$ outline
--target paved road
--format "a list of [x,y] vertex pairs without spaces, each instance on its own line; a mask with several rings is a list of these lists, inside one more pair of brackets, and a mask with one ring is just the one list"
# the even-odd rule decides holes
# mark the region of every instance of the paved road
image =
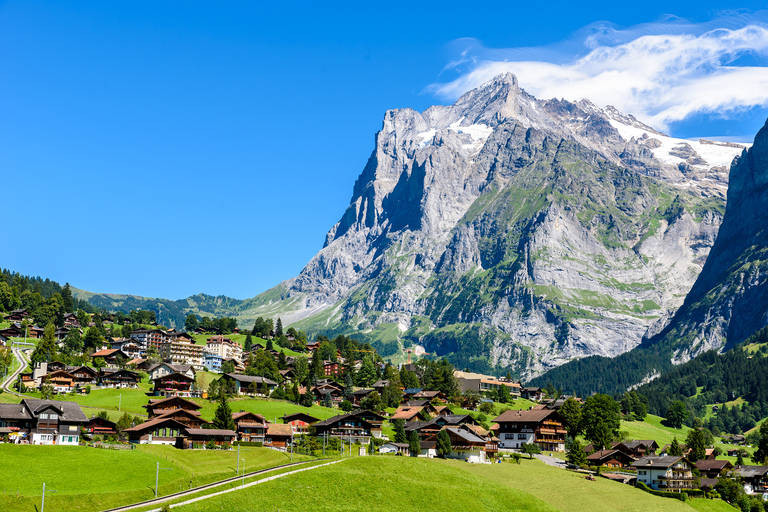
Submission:
[[2,389],[7,392],[21,397],[25,395],[18,393],[11,387],[16,380],[19,374],[24,371],[28,363],[28,359],[25,353],[20,349],[18,347],[12,346],[12,352],[14,356],[20,363],[19,368],[6,378],[6,379],[2,384]]
[[564,460],[554,457],[542,454],[536,454],[535,457],[543,462],[548,465],[562,469],[566,469],[566,463]]

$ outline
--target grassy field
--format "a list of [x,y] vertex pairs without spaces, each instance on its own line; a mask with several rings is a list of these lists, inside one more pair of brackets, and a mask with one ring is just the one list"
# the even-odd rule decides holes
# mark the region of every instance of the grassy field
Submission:
[[[234,399],[230,400],[230,407],[233,412],[244,411],[252,412],[263,415],[267,420],[271,422],[284,415],[299,412],[304,412],[320,419],[325,419],[344,412],[340,410],[329,408],[317,405],[310,407],[304,407],[288,401],[249,398],[247,399]],[[217,405],[215,401],[201,400],[194,400],[204,407],[201,410],[202,416],[207,419],[212,419]]]
[[201,512],[213,510],[224,510],[232,512],[271,511],[390,511],[417,510],[482,511],[486,510],[567,511],[573,510],[638,512],[652,510],[661,512],[702,510],[715,512],[727,509],[692,507],[676,500],[656,497],[632,487],[602,479],[591,482],[574,473],[547,466],[537,461],[524,461],[519,465],[508,463],[488,465],[471,465],[462,462],[379,456],[353,458],[334,465],[295,475],[177,509],[186,512]]
[[[33,510],[34,504],[39,506],[43,483],[56,492],[46,496],[46,508],[82,512],[93,511],[152,498],[156,464],[160,462],[160,494],[167,494],[235,475],[236,454],[232,451],[180,450],[165,446],[139,446],[133,450],[111,450],[81,447],[0,445],[0,501],[4,512]],[[243,447],[240,455],[248,471],[271,467],[288,462],[288,455],[265,448]]]
[[680,429],[676,429],[662,425],[662,418],[654,415],[647,414],[645,421],[622,421],[620,430],[628,432],[628,439],[645,440],[654,440],[658,443],[660,448],[667,444],[671,443],[674,437],[677,437],[678,441],[682,443],[684,442],[690,428],[685,426]]

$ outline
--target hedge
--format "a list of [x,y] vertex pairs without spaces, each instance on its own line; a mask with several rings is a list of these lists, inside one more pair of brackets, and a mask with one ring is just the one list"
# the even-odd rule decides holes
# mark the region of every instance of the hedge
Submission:
[[684,502],[687,500],[687,495],[685,492],[681,492],[661,491],[652,489],[642,482],[638,481],[636,486],[647,492],[656,496],[672,498],[677,499]]
[[263,446],[263,442],[251,441],[238,441],[231,443],[234,445],[258,447],[262,447]]

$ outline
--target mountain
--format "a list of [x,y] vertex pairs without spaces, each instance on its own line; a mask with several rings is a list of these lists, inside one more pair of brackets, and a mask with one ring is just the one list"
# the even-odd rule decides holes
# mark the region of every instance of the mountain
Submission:
[[768,202],[768,121],[755,137],[754,144],[735,160],[731,168],[725,215],[714,244],[703,268],[682,305],[666,327],[657,334],[646,339],[640,347],[615,359],[589,358],[562,366],[539,378],[538,383],[550,382],[562,388],[584,393],[598,390],[612,392],[620,391],[639,382],[650,380],[670,368],[673,363],[680,363],[708,350],[722,350],[734,347],[768,324],[768,214],[765,207]]
[[[428,352],[447,357],[457,366],[483,371],[509,371],[525,378],[580,357],[594,355],[615,356],[637,347],[644,335],[662,330],[698,276],[713,244],[723,216],[729,163],[745,148],[741,145],[671,138],[610,107],[601,108],[588,101],[539,100],[521,89],[513,75],[505,74],[462,96],[451,106],[433,106],[422,112],[406,109],[388,110],[375,140],[375,148],[353,188],[351,202],[342,217],[328,232],[324,246],[296,277],[249,301],[221,305],[246,323],[259,314],[280,315],[285,322],[313,333],[354,332],[372,342],[384,354],[392,354],[407,346],[419,345]],[[198,308],[202,303],[188,299],[176,305],[183,311]],[[205,307],[215,307],[217,302],[206,296]]]

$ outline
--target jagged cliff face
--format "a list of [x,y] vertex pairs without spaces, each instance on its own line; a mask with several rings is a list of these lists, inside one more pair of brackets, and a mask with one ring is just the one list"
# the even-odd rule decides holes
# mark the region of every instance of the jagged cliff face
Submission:
[[387,354],[413,342],[458,364],[483,371],[505,366],[521,376],[529,376],[577,357],[594,354],[613,356],[635,347],[647,333],[658,332],[681,303],[702,268],[723,216],[729,162],[744,149],[740,146],[672,139],[611,108],[602,109],[587,101],[538,100],[521,90],[513,76],[506,74],[463,96],[452,106],[434,106],[421,113],[408,109],[388,111],[371,156],[355,185],[350,205],[338,223],[329,230],[325,245],[296,278],[285,283],[258,307],[312,332],[362,330]]
[[753,146],[735,160],[731,169],[726,212],[715,243],[703,268],[684,303],[663,334],[649,341],[669,344],[673,349],[673,362],[682,362],[706,350],[733,347],[761,328],[768,324],[768,207],[768,122],[756,135]]

